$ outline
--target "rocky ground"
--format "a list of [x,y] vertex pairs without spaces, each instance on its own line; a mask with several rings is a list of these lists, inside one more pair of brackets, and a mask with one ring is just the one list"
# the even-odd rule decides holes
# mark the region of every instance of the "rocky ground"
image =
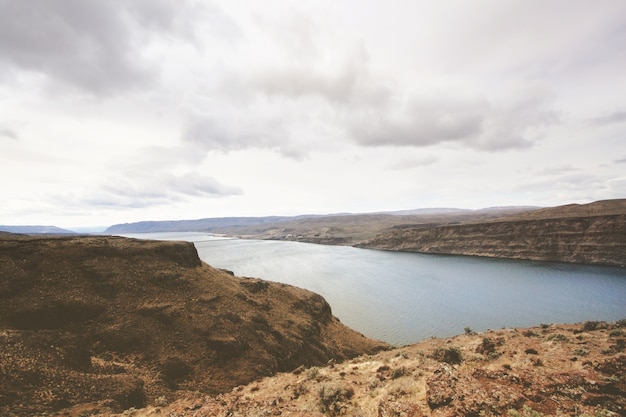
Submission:
[[112,237],[37,237],[3,234],[0,238],[0,416],[37,416],[79,406],[84,416],[103,405],[112,412],[172,401],[180,391],[194,390],[208,394],[217,394],[280,371],[290,371],[302,365],[310,366],[324,364],[331,358],[342,360],[388,348],[387,344],[369,339],[343,325],[332,314],[330,306],[321,296],[292,286],[249,278],[239,278],[201,262],[193,244],[185,242],[162,242]]
[[[626,321],[611,324],[595,322],[566,325],[544,325],[535,328],[491,330],[477,335],[467,328],[465,334],[447,339],[429,339],[417,344],[320,367],[299,368],[295,371],[260,380],[217,396],[208,396],[189,393],[169,404],[128,411],[122,415],[139,416],[199,417],[204,416],[377,416],[529,416],[625,416],[626,409]],[[103,407],[99,415],[114,416]],[[79,410],[64,415],[80,416]]]

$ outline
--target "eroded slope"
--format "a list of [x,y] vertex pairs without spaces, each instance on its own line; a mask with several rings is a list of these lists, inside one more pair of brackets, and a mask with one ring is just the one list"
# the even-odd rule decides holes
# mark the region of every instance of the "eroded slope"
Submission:
[[192,243],[147,241],[114,237],[31,237],[4,234],[0,239],[0,414],[21,416],[39,414],[83,404],[87,410],[104,406],[119,411],[132,407],[140,408],[155,401],[171,400],[180,389],[215,394],[279,371],[289,371],[299,366],[324,364],[331,358],[341,360],[386,348],[385,344],[368,339],[342,325],[331,313],[330,306],[318,295],[292,286],[253,279],[243,279],[201,263]]

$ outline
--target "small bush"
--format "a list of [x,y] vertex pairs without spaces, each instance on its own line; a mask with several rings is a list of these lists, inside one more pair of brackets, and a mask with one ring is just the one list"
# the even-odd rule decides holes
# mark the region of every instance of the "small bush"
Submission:
[[573,353],[576,355],[581,356],[585,356],[589,354],[589,350],[582,348],[576,348]]
[[624,332],[620,329],[614,329],[610,331],[609,336],[612,337],[620,337],[624,335]]
[[484,337],[483,338],[481,343],[476,349],[476,353],[478,353],[484,355],[488,355],[495,352],[496,345],[495,344],[491,339]]
[[588,321],[584,322],[582,329],[584,331],[591,331],[596,330],[600,322],[596,321]]
[[402,367],[394,369],[391,374],[391,378],[394,379],[396,379],[406,375],[409,373],[406,367],[402,366]]
[[345,387],[335,384],[329,384],[327,385],[322,385],[319,390],[319,397],[320,411],[332,415],[339,415],[345,407],[342,403],[348,401],[354,394],[354,389],[351,387]]
[[562,334],[558,333],[554,333],[547,336],[546,339],[548,341],[565,342],[569,342],[569,341],[568,337]]
[[432,355],[432,358],[438,361],[443,362],[450,364],[460,364],[462,361],[462,357],[461,353],[459,349],[455,347],[448,348],[439,348],[434,351]]

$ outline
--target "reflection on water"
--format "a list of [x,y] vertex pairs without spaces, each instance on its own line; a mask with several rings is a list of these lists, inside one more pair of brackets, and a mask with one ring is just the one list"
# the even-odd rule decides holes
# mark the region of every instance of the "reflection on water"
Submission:
[[626,270],[621,268],[599,267],[538,262],[488,259],[471,257],[428,255],[370,250],[338,246],[330,246],[291,242],[242,240],[216,238],[200,233],[135,234],[132,237],[194,241],[201,259],[214,266],[234,271],[236,275],[256,277],[295,285],[322,294],[331,305],[334,313],[344,323],[368,336],[399,345],[415,342],[432,336],[445,337],[461,333],[466,326],[478,331],[503,327],[532,326],[544,323],[596,320],[614,321],[626,317]]

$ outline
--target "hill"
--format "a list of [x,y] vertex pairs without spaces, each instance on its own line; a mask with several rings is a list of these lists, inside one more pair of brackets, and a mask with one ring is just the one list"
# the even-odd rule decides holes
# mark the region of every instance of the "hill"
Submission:
[[66,229],[61,228],[54,226],[30,225],[26,225],[22,226],[18,225],[0,225],[0,232],[16,233],[29,234],[75,234],[76,232]]
[[529,211],[482,222],[469,222],[462,224],[428,225],[408,225],[392,228],[369,240],[361,242],[357,246],[377,249],[429,253],[466,255],[520,259],[625,266],[626,262],[626,200],[598,201],[587,205],[570,205]]
[[79,406],[85,416],[102,407],[120,412],[131,407],[140,408],[158,401],[172,401],[180,392],[189,391],[217,394],[265,376],[299,367],[326,364],[331,358],[339,361],[388,348],[386,344],[368,339],[344,326],[332,315],[330,307],[321,296],[292,286],[248,278],[238,278],[201,262],[192,243],[148,241],[115,237],[92,237],[88,236],[50,237],[1,234],[0,239],[0,416],[33,416]]
[[145,221],[112,225],[105,230],[104,233],[113,234],[136,233],[171,232],[178,232],[211,231],[218,228],[242,226],[252,226],[279,222],[292,219],[294,217],[271,216],[266,217],[231,217],[209,218],[190,220]]
[[[446,339],[430,339],[413,345],[355,358],[344,362],[283,373],[242,386],[216,397],[191,394],[167,405],[153,406],[130,413],[133,417],[265,416],[278,415],[300,417],[345,416],[379,417],[476,416],[540,417],[545,416],[611,417],[626,415],[626,320],[617,323],[591,322],[563,325],[542,325],[534,328],[490,330],[478,335],[467,328],[465,334]],[[108,416],[116,415],[103,410],[97,415]],[[78,416],[78,408],[72,416]]]
[[306,215],[289,217],[242,217],[210,218],[194,220],[162,221],[151,221],[113,225],[106,229],[105,233],[118,234],[156,232],[204,232],[218,234],[223,234],[245,238],[298,241],[324,244],[353,245],[374,237],[391,227],[421,224],[437,224],[458,223],[470,221],[484,221],[529,210],[529,207],[505,207],[476,210],[446,209],[423,209],[392,212],[353,214]]

